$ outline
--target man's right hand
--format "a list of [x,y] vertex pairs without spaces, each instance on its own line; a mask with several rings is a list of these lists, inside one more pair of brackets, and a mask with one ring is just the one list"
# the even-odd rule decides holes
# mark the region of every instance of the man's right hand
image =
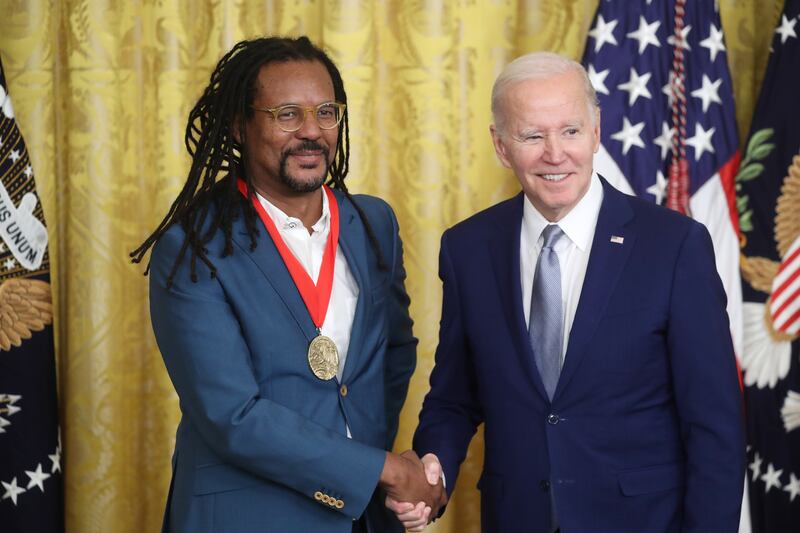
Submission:
[[390,499],[395,502],[418,502],[414,507],[424,502],[426,508],[430,508],[428,516],[437,516],[441,507],[446,504],[447,498],[442,481],[438,479],[431,483],[426,476],[426,470],[422,462],[411,449],[399,455],[391,452],[387,452],[383,470],[380,477],[379,484],[387,494],[387,505]]
[[[400,458],[406,458],[417,467],[423,466],[425,478],[434,498],[432,506],[430,500],[414,498],[404,499],[397,494],[387,490],[386,506],[396,514],[398,519],[408,531],[423,531],[431,518],[438,516],[441,507],[447,503],[447,496],[443,484],[442,469],[437,457],[433,454],[428,454],[420,461],[412,450],[401,454]],[[387,463],[393,460],[387,457]],[[414,504],[409,502],[419,502]]]

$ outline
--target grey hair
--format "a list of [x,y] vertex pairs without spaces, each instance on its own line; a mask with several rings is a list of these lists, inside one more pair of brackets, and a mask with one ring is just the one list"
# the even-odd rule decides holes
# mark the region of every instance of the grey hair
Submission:
[[532,79],[545,79],[570,72],[576,72],[582,80],[593,123],[597,119],[593,111],[599,108],[597,95],[586,70],[580,63],[561,55],[550,52],[539,51],[524,55],[516,59],[507,65],[497,78],[493,86],[491,100],[491,108],[494,121],[498,129],[502,129],[503,121],[501,110],[501,102],[507,90],[515,84]]

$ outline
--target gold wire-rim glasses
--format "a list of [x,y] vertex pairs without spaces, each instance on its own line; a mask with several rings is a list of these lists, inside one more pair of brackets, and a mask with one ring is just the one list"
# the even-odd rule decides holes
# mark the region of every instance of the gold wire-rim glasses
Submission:
[[[315,120],[320,129],[327,130],[336,128],[341,122],[346,108],[346,104],[338,102],[325,102],[314,106],[302,106],[295,104],[288,104],[273,108],[263,108],[255,106],[251,106],[252,109],[271,114],[275,122],[282,131],[291,133],[299,130],[304,124],[308,113],[312,111]],[[335,109],[334,116],[329,118],[325,115],[320,116],[320,112],[327,107]],[[290,116],[281,116],[293,110],[296,111],[298,115]],[[329,124],[327,120],[332,120],[333,122]],[[295,126],[294,121],[299,121]]]

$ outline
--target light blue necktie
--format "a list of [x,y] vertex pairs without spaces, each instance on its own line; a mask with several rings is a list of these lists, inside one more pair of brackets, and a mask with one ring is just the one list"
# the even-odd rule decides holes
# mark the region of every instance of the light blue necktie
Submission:
[[561,355],[563,343],[563,314],[561,300],[561,277],[559,259],[553,247],[563,233],[558,225],[548,225],[542,232],[544,243],[536,264],[530,305],[529,328],[529,335],[535,361],[549,398],[552,400],[559,378],[561,367]]

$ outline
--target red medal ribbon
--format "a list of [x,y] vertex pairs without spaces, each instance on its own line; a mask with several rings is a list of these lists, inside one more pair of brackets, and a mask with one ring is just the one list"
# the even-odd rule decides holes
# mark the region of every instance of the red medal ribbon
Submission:
[[[315,284],[303,266],[297,259],[285,243],[273,221],[255,195],[252,200],[255,209],[262,221],[280,254],[304,302],[315,325],[319,330],[324,322],[331,296],[336,252],[338,246],[339,228],[339,215],[337,202],[332,192],[326,185],[322,187],[328,199],[330,215],[330,229],[324,252],[317,283]],[[243,180],[239,179],[237,185],[242,194],[247,198],[247,186]]]

